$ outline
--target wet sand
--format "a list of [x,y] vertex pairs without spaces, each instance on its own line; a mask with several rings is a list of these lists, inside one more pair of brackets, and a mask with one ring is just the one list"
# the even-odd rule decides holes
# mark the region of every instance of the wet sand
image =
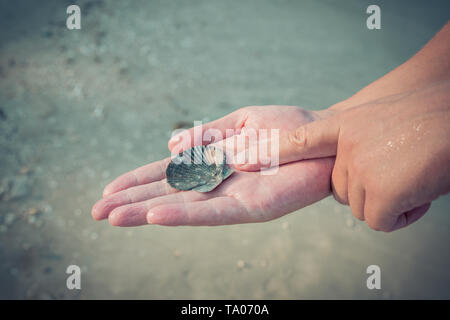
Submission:
[[[118,175],[139,166],[168,156],[167,139],[180,121],[212,120],[245,105],[286,104],[318,110],[344,99],[406,60],[426,43],[448,19],[449,5],[444,1],[415,2],[408,1],[378,2],[382,10],[382,30],[370,31],[365,26],[367,1],[190,1],[186,3],[171,1],[76,1],[82,9],[82,30],[69,31],[65,27],[67,1],[22,1],[0,1],[0,298],[7,299],[294,299],[361,299],[450,298],[450,249],[450,196],[445,196],[434,202],[426,216],[410,227],[390,234],[375,232],[352,217],[349,208],[340,205],[330,198],[269,223],[202,228],[145,226],[136,228],[117,228],[91,218],[90,211],[105,185]],[[66,288],[66,269],[71,263],[82,267],[82,289],[71,291]],[[380,265],[382,274],[382,290],[368,290],[366,286],[366,267],[372,264]]]

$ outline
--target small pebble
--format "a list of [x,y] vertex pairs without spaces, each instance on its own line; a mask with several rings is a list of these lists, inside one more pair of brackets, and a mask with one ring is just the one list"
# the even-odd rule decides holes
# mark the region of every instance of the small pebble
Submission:
[[246,265],[246,263],[242,260],[238,260],[236,265],[238,269],[243,269]]
[[354,227],[355,224],[354,219],[350,218],[348,218],[347,217],[346,222],[347,227],[351,228]]
[[53,209],[51,205],[46,204],[46,205],[43,206],[43,209],[45,213],[52,213],[53,211]]
[[102,118],[104,115],[104,106],[102,105],[97,105],[94,107],[93,116],[96,118]]
[[29,167],[23,167],[20,169],[20,173],[23,174],[27,174],[31,171]]
[[26,212],[30,215],[34,215],[38,213],[38,209],[33,207],[34,208],[31,208]]

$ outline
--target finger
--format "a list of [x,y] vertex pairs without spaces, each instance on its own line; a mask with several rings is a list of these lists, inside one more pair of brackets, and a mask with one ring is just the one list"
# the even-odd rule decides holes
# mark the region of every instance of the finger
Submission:
[[[244,126],[246,118],[245,117],[245,113],[240,109],[217,120],[188,129],[174,136],[169,140],[168,147],[172,153],[179,153],[195,145],[204,145],[224,139],[227,135],[227,129],[240,129]],[[214,137],[214,141],[208,140],[204,140],[205,136]],[[208,134],[204,134],[208,131]]]
[[165,179],[163,180],[154,182],[147,184],[129,188],[112,194],[106,197],[101,199],[93,206],[91,214],[95,220],[100,220],[108,218],[109,215],[112,210],[118,207],[129,204],[143,201],[177,192],[179,191],[170,186]]
[[336,158],[334,167],[332,173],[331,184],[333,195],[336,201],[342,204],[347,205],[349,204],[348,195],[348,173],[347,168],[345,164],[345,160],[340,157]]
[[270,137],[253,129],[242,128],[241,133],[225,140],[224,141],[226,142],[225,149],[227,153],[227,159],[232,158],[231,163],[237,170],[246,171],[256,171],[263,168],[268,169],[268,168],[280,165],[279,158],[279,138],[278,133],[274,135],[271,133]]
[[136,169],[120,176],[106,186],[103,192],[103,198],[117,192],[128,188],[161,180],[165,178],[165,173],[167,166],[170,161],[170,157],[162,160],[154,162]]
[[382,203],[380,200],[375,197],[371,196],[371,194],[366,192],[366,195],[364,211],[364,217],[367,225],[372,229],[376,231],[389,231],[396,222],[397,217],[388,206],[386,203]]
[[241,203],[236,199],[232,197],[216,197],[208,200],[202,201],[160,205],[155,207],[148,212],[146,221],[150,224],[155,224],[169,226],[178,226],[182,225],[199,226],[208,226],[225,225],[241,223],[254,222],[255,217],[252,217]]
[[357,182],[352,181],[350,176],[349,178],[348,197],[348,202],[352,212],[353,216],[362,221],[364,220],[364,213],[365,193],[365,189]]
[[[248,166],[252,163],[257,164],[259,163],[258,146],[259,142],[255,133],[255,138],[248,139],[247,131],[244,127],[240,133],[219,141],[211,144],[210,145],[224,151],[226,156],[227,163],[236,167],[241,166]],[[251,170],[244,170],[247,171],[253,171]]]
[[392,200],[379,201],[379,195],[377,199],[376,194],[366,193],[366,196],[364,212],[365,220],[369,227],[377,231],[391,232],[397,229],[402,228],[412,223],[424,215],[431,205],[428,203],[425,204],[403,213],[391,205],[398,202],[395,196]]
[[279,154],[280,158],[280,163],[286,163],[306,159],[318,158],[331,156],[335,156],[336,154],[340,131],[340,124],[342,121],[342,114],[338,114],[331,117],[309,123],[291,131],[281,132],[280,135],[280,150]]
[[[371,193],[366,190],[366,194],[364,212],[364,217],[367,225],[372,229],[376,231],[382,231],[387,232],[391,231],[397,220],[399,215],[395,208],[391,205],[396,202],[390,198],[382,197],[376,193]],[[380,201],[381,198],[384,201]]]
[[137,226],[147,224],[147,213],[154,207],[165,204],[173,204],[177,203],[181,204],[194,201],[207,200],[211,195],[194,191],[188,191],[186,192],[179,192],[145,201],[130,204],[118,207],[111,211],[108,218],[111,225],[116,226],[121,226],[125,227],[132,226]]
[[423,216],[429,209],[431,205],[431,203],[427,203],[423,205],[409,211],[400,215],[397,220],[397,221],[391,229],[390,231],[392,231],[400,229],[405,227],[415,222]]

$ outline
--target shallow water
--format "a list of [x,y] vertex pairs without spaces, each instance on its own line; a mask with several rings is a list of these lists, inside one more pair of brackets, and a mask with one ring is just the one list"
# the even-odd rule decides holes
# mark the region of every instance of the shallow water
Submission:
[[[340,205],[330,198],[269,223],[203,228],[149,226],[127,229],[92,221],[90,210],[106,184],[118,175],[143,164],[168,156],[167,141],[173,128],[183,121],[212,120],[245,105],[276,104],[299,105],[309,109],[320,109],[346,98],[404,61],[423,46],[449,18],[448,2],[377,1],[382,8],[382,30],[370,31],[365,27],[366,9],[371,1],[188,1],[77,1],[82,9],[82,30],[69,32],[65,27],[67,1],[7,1],[1,0],[0,8],[0,298],[68,299],[116,298],[247,299],[352,298],[450,298],[450,252],[448,248],[450,237],[450,196],[439,198],[425,217],[410,227],[390,234],[375,232],[353,218],[348,208]],[[82,289],[71,291],[66,288],[66,269],[71,263],[82,267]],[[382,274],[382,290],[368,290],[366,286],[366,267],[373,264],[380,265]]]

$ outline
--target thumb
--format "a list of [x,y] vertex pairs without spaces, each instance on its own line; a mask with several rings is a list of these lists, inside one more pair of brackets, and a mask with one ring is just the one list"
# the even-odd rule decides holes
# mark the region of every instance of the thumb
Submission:
[[[277,155],[272,152],[269,156],[270,160],[270,166],[276,166],[300,160],[318,158],[328,157],[336,155],[341,124],[343,120],[342,114],[334,114],[328,117],[305,124],[293,130],[281,130],[274,142],[273,138],[269,140],[270,150],[277,150]],[[261,154],[257,154],[257,163],[249,162],[251,163],[234,161],[233,165],[236,169],[246,171],[255,171],[268,166],[262,163]],[[259,145],[268,142],[263,140],[254,145],[246,146],[245,152],[252,154],[253,149],[259,150]],[[240,148],[237,153],[239,154]]]
[[334,115],[327,118],[308,123],[293,130],[280,134],[280,148],[279,150],[280,164],[306,159],[327,157],[336,155],[340,129],[341,125],[341,115]]

